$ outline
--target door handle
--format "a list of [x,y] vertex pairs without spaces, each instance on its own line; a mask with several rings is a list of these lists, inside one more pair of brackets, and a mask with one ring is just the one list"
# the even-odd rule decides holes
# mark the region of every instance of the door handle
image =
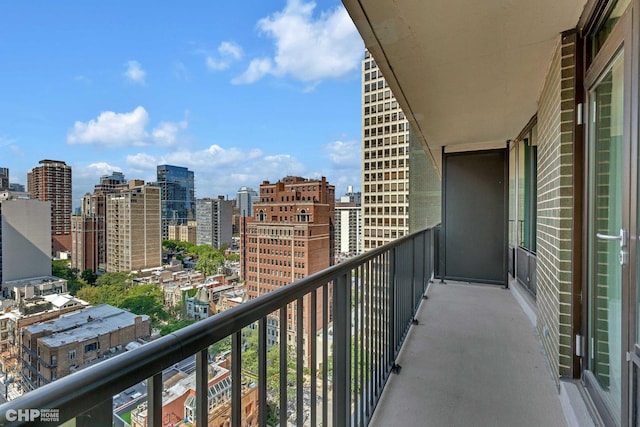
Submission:
[[620,247],[624,247],[626,245],[627,237],[627,231],[621,227],[620,231],[620,235],[609,235],[600,233],[596,233],[597,238],[604,240],[619,240],[620,242]]

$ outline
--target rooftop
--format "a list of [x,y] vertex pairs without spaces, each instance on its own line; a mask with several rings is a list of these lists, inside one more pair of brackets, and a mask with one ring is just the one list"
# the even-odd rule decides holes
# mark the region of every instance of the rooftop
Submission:
[[41,342],[49,346],[53,347],[72,342],[81,342],[94,337],[111,332],[116,329],[133,325],[136,317],[141,317],[143,321],[150,318],[146,315],[139,315],[105,304],[88,308],[84,310],[46,322],[31,326],[26,328],[29,333],[34,334],[45,332],[49,332],[53,334],[46,337],[40,338]]

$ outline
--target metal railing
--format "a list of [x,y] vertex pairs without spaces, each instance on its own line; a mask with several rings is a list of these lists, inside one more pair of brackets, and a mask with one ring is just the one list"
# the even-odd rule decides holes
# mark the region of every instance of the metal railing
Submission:
[[[435,229],[428,229],[404,237],[189,326],[135,349],[57,380],[0,406],[0,425],[53,425],[24,411],[54,410],[59,422],[75,419],[75,425],[111,426],[113,417],[113,396],[145,380],[147,388],[146,412],[148,425],[162,425],[163,371],[195,354],[196,411],[194,421],[198,426],[207,425],[211,417],[207,397],[210,346],[231,336],[231,380],[230,421],[233,426],[247,425],[248,413],[242,405],[247,373],[243,366],[247,327],[257,329],[257,371],[249,374],[257,391],[257,421],[259,425],[294,423],[299,426],[307,425],[364,426],[368,424],[388,378],[396,367],[395,361],[434,270]],[[279,342],[269,349],[267,343],[268,318],[272,326],[278,318],[281,332]],[[267,353],[277,353],[279,371],[275,380],[267,377],[268,364]],[[292,324],[294,331],[292,339],[283,326]],[[305,321],[304,314],[313,313]]]

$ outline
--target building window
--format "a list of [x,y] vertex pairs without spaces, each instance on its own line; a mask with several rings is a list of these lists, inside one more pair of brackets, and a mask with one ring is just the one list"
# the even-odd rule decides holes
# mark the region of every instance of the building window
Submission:
[[85,354],[91,352],[97,351],[98,347],[98,343],[97,342],[93,342],[95,343],[88,344],[84,346],[84,352]]
[[532,144],[531,138],[526,138],[518,143],[518,190],[519,194],[518,201],[518,245],[532,252],[536,252],[536,217],[537,181],[536,170],[537,172],[537,146]]

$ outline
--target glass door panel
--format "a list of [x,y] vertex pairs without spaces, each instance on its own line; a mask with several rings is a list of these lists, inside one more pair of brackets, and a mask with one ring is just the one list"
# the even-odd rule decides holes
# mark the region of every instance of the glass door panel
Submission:
[[600,394],[614,417],[620,422],[620,415],[622,387],[622,258],[627,245],[623,209],[627,204],[623,192],[625,178],[623,160],[628,158],[624,153],[623,135],[624,55],[620,51],[589,94],[591,111],[589,147],[590,168],[589,199],[590,216],[589,227],[589,313],[589,331],[590,345],[589,369],[596,379]]

